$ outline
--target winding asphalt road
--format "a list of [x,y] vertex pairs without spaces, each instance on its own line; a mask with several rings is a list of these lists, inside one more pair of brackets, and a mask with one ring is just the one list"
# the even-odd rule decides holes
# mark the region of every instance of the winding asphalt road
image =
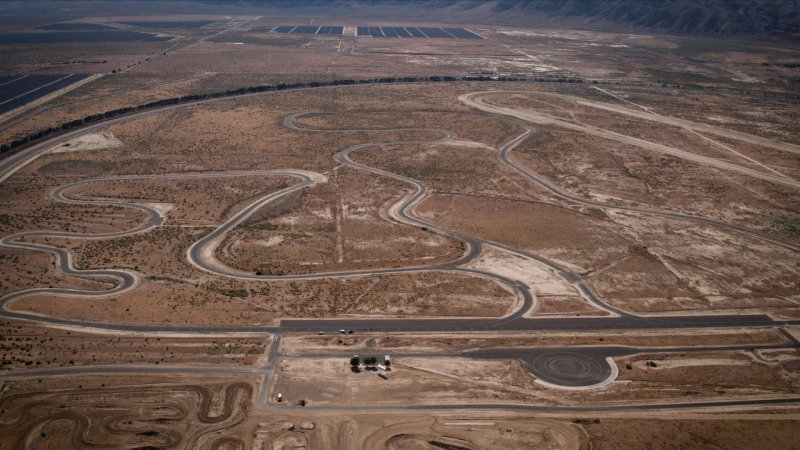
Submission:
[[[534,129],[527,125],[522,125],[528,130],[516,140],[502,146],[499,155],[499,159],[518,173],[541,187],[558,198],[585,205],[608,210],[626,211],[680,220],[685,220],[697,222],[732,231],[760,240],[784,247],[794,251],[800,251],[800,244],[782,239],[760,232],[714,219],[677,212],[609,204],[579,197],[561,188],[510,157],[511,151],[533,133]],[[499,114],[509,114],[506,109],[500,109],[492,104],[484,101],[486,97],[510,93],[515,91],[487,91],[460,96],[460,100],[468,105],[484,111]]]
[[[269,203],[325,179],[320,175],[305,171],[288,169],[264,172],[245,172],[249,175],[288,176],[299,178],[298,184],[258,199],[187,249],[187,259],[199,269],[220,276],[244,279],[305,279],[438,270],[467,272],[492,278],[510,287],[523,297],[522,306],[506,318],[486,319],[282,320],[279,326],[187,326],[127,324],[66,319],[10,310],[8,304],[23,296],[43,293],[84,297],[112,296],[136,287],[138,275],[131,271],[116,269],[79,270],[73,267],[70,252],[61,248],[26,241],[32,238],[58,237],[76,239],[105,239],[145,232],[164,223],[166,217],[156,209],[145,205],[105,199],[76,199],[65,195],[68,190],[82,184],[125,179],[162,178],[166,176],[116,177],[82,181],[58,188],[51,193],[54,200],[68,203],[117,206],[137,209],[147,213],[147,220],[133,229],[107,233],[83,234],[43,231],[24,232],[5,237],[0,244],[19,249],[50,252],[56,256],[60,270],[69,275],[110,280],[115,286],[103,291],[52,288],[36,288],[9,294],[0,299],[0,317],[101,330],[153,333],[237,333],[270,332],[276,335],[267,358],[262,396],[266,395],[277,355],[277,344],[282,333],[350,328],[359,330],[394,331],[452,331],[465,332],[481,330],[597,330],[767,326],[780,328],[800,321],[777,321],[765,315],[638,317],[607,305],[584,284],[578,275],[547,259],[494,242],[477,238],[427,222],[413,215],[413,209],[426,195],[427,189],[422,182],[365,165],[350,159],[351,153],[385,145],[426,145],[452,140],[453,133],[442,130],[414,128],[364,131],[434,131],[442,134],[441,139],[429,140],[394,141],[354,145],[335,154],[336,160],[343,165],[401,181],[412,186],[414,191],[391,209],[393,219],[411,226],[421,226],[464,241],[468,249],[460,258],[444,264],[396,269],[383,269],[282,276],[259,276],[225,266],[214,258],[214,252],[227,233]],[[616,317],[588,318],[523,318],[524,313],[533,305],[534,300],[527,288],[517,281],[488,272],[460,267],[479,255],[481,246],[493,246],[542,264],[574,287],[588,300],[600,308],[616,313]],[[800,245],[741,227],[706,218],[666,211],[610,205],[583,199],[561,189],[510,158],[508,154],[534,131],[527,126],[525,132],[503,145],[498,154],[500,160],[531,181],[563,199],[592,206],[694,221],[731,230],[794,250],[800,250]],[[606,374],[608,357],[614,356],[616,350],[605,349],[605,370],[591,350],[571,348],[542,359],[547,353],[540,354],[524,364],[542,378],[566,386],[582,382],[567,379],[577,373],[586,373],[591,380]],[[678,408],[683,407],[795,403],[800,400],[787,398],[661,405],[639,405],[592,408],[521,405],[422,405],[398,407],[402,409],[455,409],[467,408],[586,411]],[[53,146],[85,133],[160,112],[225,99],[212,99],[185,105],[174,105],[96,124],[36,145],[0,162],[0,182]],[[305,132],[350,132],[359,130],[317,130],[299,127],[295,121],[307,113],[298,113],[287,117],[284,122],[285,127]],[[216,172],[197,174],[173,174],[165,177],[190,177],[239,176],[243,173]],[[514,357],[501,351],[498,357]],[[335,407],[343,410],[364,408]],[[478,351],[474,357],[487,357]],[[125,372],[127,367],[119,366],[118,371]]]
[[[649,150],[667,154],[703,165],[737,173],[759,179],[800,189],[800,182],[772,170],[761,171],[729,161],[713,158],[609,130],[526,109],[502,105],[487,99],[492,96],[515,93],[536,94],[531,92],[519,91],[487,91],[475,93],[460,95],[459,100],[472,107],[493,114],[511,116],[529,123],[558,127],[624,143]],[[657,116],[657,120],[664,124],[669,118],[665,116]],[[582,101],[583,105],[597,107],[595,102]],[[735,139],[740,140],[741,134],[725,136]],[[627,109],[615,107],[616,112],[622,113]],[[752,159],[749,160],[763,168],[767,166],[765,166]],[[646,114],[637,112],[638,117]],[[694,129],[687,126],[686,129]],[[724,147],[730,151],[730,147]]]
[[[598,308],[624,317],[631,315],[605,303],[586,286],[579,276],[554,262],[540,256],[526,252],[492,241],[478,238],[453,230],[442,227],[413,215],[414,207],[424,199],[428,191],[426,186],[421,181],[372,167],[352,160],[350,156],[353,152],[389,145],[418,145],[442,143],[455,139],[453,133],[445,130],[423,128],[371,130],[361,129],[354,130],[314,129],[297,126],[296,120],[307,115],[317,115],[321,113],[297,113],[286,117],[283,122],[284,126],[291,129],[310,132],[330,132],[337,133],[357,131],[418,131],[438,132],[445,134],[441,139],[429,141],[399,141],[378,143],[358,144],[336,153],[335,160],[343,165],[400,181],[414,186],[414,193],[397,207],[390,208],[390,215],[400,222],[413,226],[423,227],[465,241],[471,250],[464,258],[447,264],[447,268],[455,269],[478,256],[481,245],[492,246],[545,266],[552,272],[574,287],[583,297]],[[520,319],[531,305],[526,305],[510,318]],[[517,145],[527,136],[527,132],[515,138],[506,145]],[[520,282],[501,277],[504,282],[523,286]],[[497,276],[487,271],[482,273]],[[473,269],[469,272],[479,272]]]
[[35,288],[14,292],[0,298],[0,314],[12,318],[44,322],[81,326],[81,321],[63,321],[58,318],[9,310],[8,306],[19,298],[40,294],[85,297],[102,297],[115,296],[135,288],[139,280],[139,276],[135,271],[120,269],[95,269],[87,270],[74,268],[71,253],[67,249],[39,243],[28,242],[27,239],[59,238],[89,240],[100,240],[127,236],[146,232],[165,223],[167,217],[162,211],[147,205],[117,200],[105,199],[73,198],[66,195],[72,189],[90,184],[115,181],[134,180],[157,180],[200,179],[251,176],[279,176],[300,177],[302,182],[270,196],[301,188],[311,182],[304,171],[270,170],[268,171],[240,171],[120,176],[79,181],[56,188],[50,194],[51,198],[58,202],[79,205],[114,206],[134,209],[144,212],[147,216],[146,220],[136,227],[126,230],[91,234],[53,231],[27,231],[7,236],[0,240],[0,246],[19,249],[48,252],[56,256],[58,269],[67,275],[86,278],[111,280],[116,285],[106,290],[93,290],[58,288]]

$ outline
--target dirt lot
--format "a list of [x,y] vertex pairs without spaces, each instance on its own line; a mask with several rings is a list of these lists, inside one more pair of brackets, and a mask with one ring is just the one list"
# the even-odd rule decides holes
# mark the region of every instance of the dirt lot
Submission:
[[626,232],[613,225],[602,212],[563,207],[552,203],[473,196],[437,195],[428,198],[418,209],[421,216],[443,226],[461,229],[471,234],[535,253],[544,254],[559,262],[565,262],[572,267],[580,267],[580,271],[625,257],[636,243]]
[[[574,405],[583,406],[605,402],[624,402],[628,404],[645,401],[678,402],[796,394],[800,364],[795,360],[776,365],[764,363],[744,353],[730,351],[710,353],[640,355],[619,359],[620,373],[616,381],[602,388],[578,391],[554,389],[540,385],[534,376],[525,370],[520,361],[502,360],[482,360],[451,357],[392,357],[392,370],[386,380],[370,370],[355,372],[349,366],[349,356],[334,358],[288,358],[281,360],[272,392],[281,392],[289,402],[304,400],[310,405],[354,404],[388,405],[473,402],[478,403],[501,402]],[[713,378],[713,383],[704,382]]]
[[646,391],[648,387],[672,385],[673,392],[689,398],[712,395],[745,395],[756,392],[770,392],[774,394],[796,392],[800,365],[796,359],[784,361],[778,364],[766,364],[745,353],[731,352],[717,352],[713,353],[640,355],[620,359],[617,364],[621,366],[618,382],[627,383],[639,391]]
[[773,414],[765,414],[752,418],[741,418],[731,415],[720,418],[706,418],[701,415],[690,418],[663,416],[637,419],[633,418],[605,418],[590,420],[581,423],[582,429],[589,435],[588,444],[591,448],[609,449],[618,448],[638,448],[661,449],[688,448],[752,448],[762,446],[775,449],[791,449],[799,437],[797,430],[798,420],[794,414],[791,418],[772,420]]
[[476,403],[483,403],[491,401],[525,401],[549,404],[559,402],[556,397],[537,384],[517,361],[484,361],[453,358],[438,358],[434,361],[417,358],[393,358],[388,380],[379,377],[376,372],[363,370],[356,374],[350,368],[349,357],[314,359],[314,371],[307,371],[310,361],[306,359],[282,359],[272,391],[282,393],[287,402],[306,401],[308,405],[356,404],[361,405],[440,404],[454,402],[458,399]]
[[[366,450],[403,448],[425,446],[456,446],[473,450],[497,448],[578,449],[585,439],[578,426],[563,418],[540,418],[489,411],[485,412],[454,411],[409,414],[402,412],[379,414],[354,411],[347,414],[296,410],[262,412],[254,406],[256,379],[242,374],[239,382],[231,382],[230,376],[214,375],[203,376],[181,375],[177,381],[173,375],[142,374],[135,380],[119,375],[90,375],[79,382],[65,377],[45,378],[49,390],[42,389],[42,383],[30,383],[13,380],[4,381],[3,391],[16,393],[3,398],[2,409],[20,419],[0,426],[0,445],[15,449],[20,441],[32,442],[40,448],[61,448],[75,444],[100,443],[111,446],[204,446],[217,448],[226,445],[263,449],[286,448],[354,448]],[[64,404],[55,414],[48,413],[48,407]]]
[[92,150],[100,150],[110,148],[121,147],[123,144],[110,133],[106,132],[102,132],[100,133],[90,133],[71,140],[59,145],[51,150],[52,153],[59,153],[75,151]]

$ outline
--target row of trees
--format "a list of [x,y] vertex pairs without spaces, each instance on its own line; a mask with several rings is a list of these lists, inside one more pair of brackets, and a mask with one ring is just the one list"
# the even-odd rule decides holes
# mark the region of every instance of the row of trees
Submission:
[[[374,356],[363,357],[363,364],[369,367],[374,366],[378,364],[378,358]],[[350,360],[350,364],[352,368],[356,369],[362,364],[362,359],[358,356],[353,356]],[[388,368],[391,364],[390,360],[385,360],[383,365]]]
[[[416,77],[389,77],[355,80],[351,79],[289,83],[282,83],[274,85],[261,85],[204,94],[193,94],[150,102],[136,106],[119,108],[102,113],[90,115],[55,126],[40,130],[6,143],[0,144],[0,155],[32,144],[46,137],[51,137],[69,131],[115,118],[174,105],[195,103],[218,98],[233,97],[264,92],[314,88],[330,86],[372,84],[431,82],[478,81],[525,81],[525,78],[513,77],[501,77],[494,79],[490,77],[422,76]],[[583,80],[561,78],[538,79],[534,81],[546,81],[575,83]]]

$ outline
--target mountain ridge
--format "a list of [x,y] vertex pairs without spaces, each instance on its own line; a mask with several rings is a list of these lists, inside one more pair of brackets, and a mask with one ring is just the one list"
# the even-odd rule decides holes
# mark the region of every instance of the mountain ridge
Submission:
[[[350,17],[379,17],[383,15],[387,20],[431,18],[431,12],[446,16],[436,20],[492,24],[550,26],[574,26],[601,31],[647,31],[674,34],[705,35],[788,35],[800,33],[800,0],[705,0],[701,1],[677,0],[502,0],[491,1],[471,0],[330,0],[280,1],[250,0],[236,2],[242,4],[265,6],[272,9],[330,13]],[[205,0],[217,4],[219,0]]]

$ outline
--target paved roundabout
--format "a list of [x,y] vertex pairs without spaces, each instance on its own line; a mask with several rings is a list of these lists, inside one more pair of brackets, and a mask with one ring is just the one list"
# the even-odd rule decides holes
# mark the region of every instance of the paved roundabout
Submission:
[[615,380],[618,374],[617,366],[612,358],[639,353],[640,349],[621,347],[561,347],[557,348],[492,348],[465,352],[462,356],[484,359],[519,360],[524,368],[535,378],[537,383],[553,388],[566,389],[588,389],[601,387]]
[[615,378],[615,374],[605,358],[589,354],[564,351],[553,351],[543,353],[524,363],[527,369],[537,377],[537,379],[547,384],[570,388],[582,388],[593,387],[610,379]]

